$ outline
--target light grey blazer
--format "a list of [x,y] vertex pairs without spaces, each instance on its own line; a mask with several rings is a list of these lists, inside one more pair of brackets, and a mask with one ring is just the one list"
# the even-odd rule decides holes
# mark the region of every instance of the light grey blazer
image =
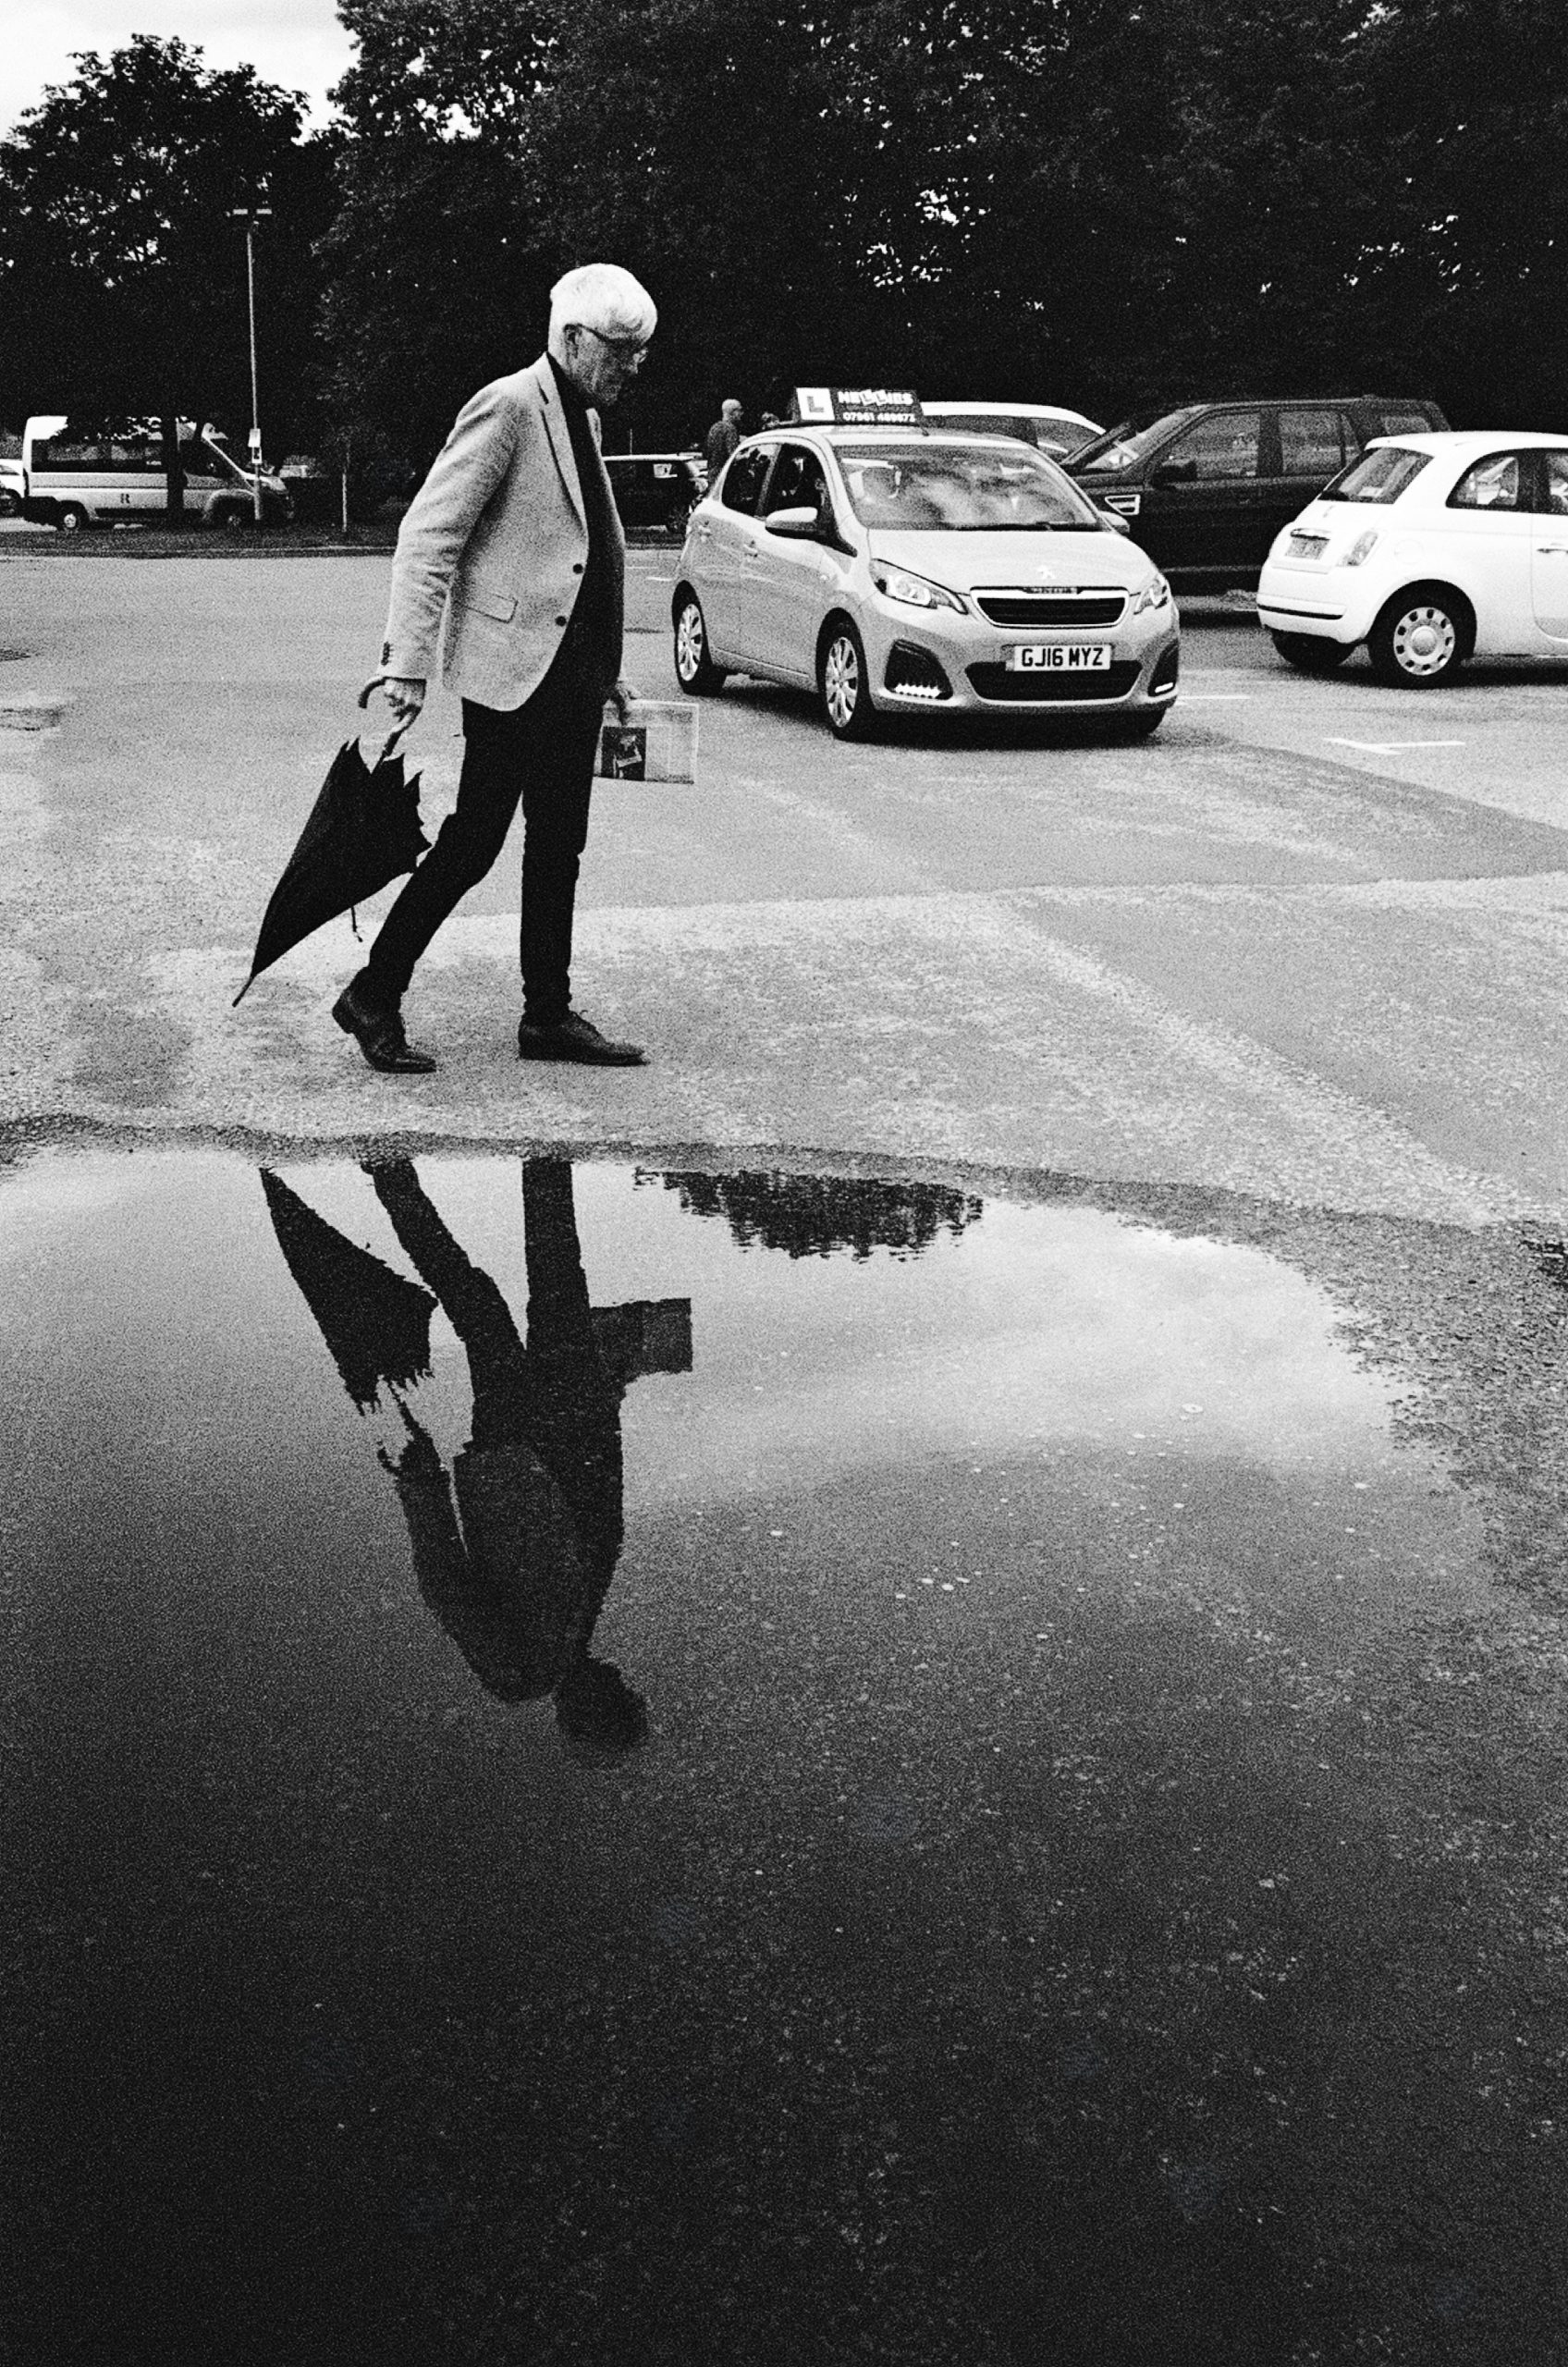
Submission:
[[[450,691],[496,709],[514,711],[539,687],[558,648],[582,583],[588,553],[588,532],[579,476],[553,371],[544,355],[528,368],[485,386],[468,401],[401,524],[393,561],[389,610],[381,655],[381,674],[430,681],[441,643],[441,679]],[[599,417],[589,411],[594,452],[615,546],[607,557],[614,593],[613,681],[621,666],[625,543],[599,450]]]

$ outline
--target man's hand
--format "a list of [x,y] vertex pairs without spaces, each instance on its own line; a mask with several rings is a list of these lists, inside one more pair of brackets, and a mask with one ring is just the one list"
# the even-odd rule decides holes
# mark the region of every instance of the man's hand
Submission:
[[398,727],[411,723],[421,712],[425,695],[425,684],[423,680],[408,678],[386,678],[382,684],[382,692]]
[[623,729],[631,723],[631,706],[639,695],[634,686],[622,677],[612,688],[606,696],[606,705],[614,707],[617,724]]

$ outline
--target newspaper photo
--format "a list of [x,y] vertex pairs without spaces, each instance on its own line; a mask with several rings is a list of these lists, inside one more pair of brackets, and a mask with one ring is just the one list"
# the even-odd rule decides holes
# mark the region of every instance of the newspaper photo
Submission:
[[636,701],[631,705],[629,721],[624,725],[606,716],[601,736],[596,772],[606,779],[651,781],[694,782],[697,733],[697,710],[693,705],[673,702]]

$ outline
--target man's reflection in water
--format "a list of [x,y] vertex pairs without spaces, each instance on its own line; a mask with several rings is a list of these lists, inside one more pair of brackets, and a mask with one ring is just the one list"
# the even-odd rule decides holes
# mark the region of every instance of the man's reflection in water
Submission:
[[447,1314],[467,1354],[473,1392],[472,1435],[448,1474],[430,1436],[394,1392],[409,1437],[396,1459],[377,1450],[395,1480],[410,1531],[416,1574],[424,1598],[484,1685],[500,1699],[520,1702],[553,1694],[561,1734],[575,1756],[602,1761],[637,1746],[648,1731],[644,1700],[608,1662],[592,1656],[590,1642],[617,1566],[623,1536],[620,1404],[628,1385],[642,1374],[691,1370],[691,1301],[667,1300],[591,1309],[576,1225],[571,1163],[558,1159],[524,1162],[522,1190],[528,1298],[526,1347],[501,1291],[463,1252],[422,1186],[411,1161],[399,1159],[366,1167],[401,1246]]

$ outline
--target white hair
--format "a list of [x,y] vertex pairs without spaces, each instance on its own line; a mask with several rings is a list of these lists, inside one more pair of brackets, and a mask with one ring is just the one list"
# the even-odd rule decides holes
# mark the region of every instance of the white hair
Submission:
[[552,288],[548,342],[553,351],[564,328],[573,324],[594,329],[613,337],[651,339],[658,313],[651,297],[630,272],[613,264],[593,263],[570,270]]

